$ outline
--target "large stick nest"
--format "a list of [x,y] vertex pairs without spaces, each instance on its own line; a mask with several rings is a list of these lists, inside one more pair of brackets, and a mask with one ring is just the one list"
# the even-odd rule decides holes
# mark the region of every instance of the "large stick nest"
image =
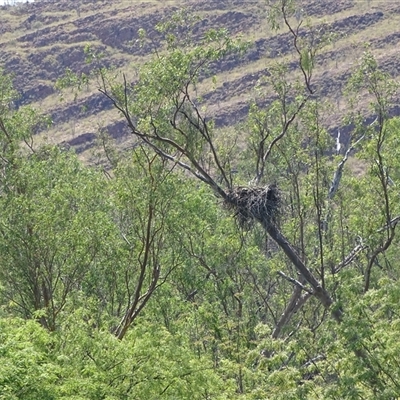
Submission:
[[246,229],[250,229],[255,221],[260,222],[264,227],[272,223],[276,223],[279,212],[280,202],[280,191],[276,185],[269,185],[271,186],[259,187],[238,187],[234,188],[229,191],[225,200],[225,203],[228,208],[234,210],[236,219],[241,227]]

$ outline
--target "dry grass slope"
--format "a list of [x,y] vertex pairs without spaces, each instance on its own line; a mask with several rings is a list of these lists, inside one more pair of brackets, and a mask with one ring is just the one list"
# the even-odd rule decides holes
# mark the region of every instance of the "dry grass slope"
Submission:
[[[283,31],[273,36],[267,24],[264,0],[183,0],[167,1],[149,0],[145,1],[115,0],[38,0],[34,3],[0,7],[0,63],[6,70],[15,74],[15,84],[21,94],[20,104],[34,104],[53,116],[54,126],[49,132],[42,133],[55,142],[66,142],[83,152],[90,147],[98,129],[107,129],[111,135],[124,142],[127,133],[124,124],[113,111],[109,102],[98,93],[89,90],[76,99],[67,95],[64,102],[60,102],[54,87],[55,80],[62,75],[67,67],[77,72],[88,70],[83,49],[88,44],[105,55],[103,61],[106,65],[113,65],[127,73],[133,79],[136,65],[151,55],[151,47],[140,48],[135,44],[139,27],[151,31],[155,23],[181,6],[190,7],[203,17],[198,31],[213,27],[226,27],[233,35],[240,34],[254,44],[245,57],[228,59],[215,70],[218,84],[216,88],[207,80],[202,81],[202,88],[209,110],[219,126],[235,124],[246,115],[255,83],[264,76],[267,66],[278,60],[284,60],[290,64],[294,62],[289,35]],[[336,105],[325,123],[333,130],[339,123],[343,108],[341,100],[343,87],[355,62],[364,50],[363,43],[370,43],[370,47],[380,63],[392,76],[398,78],[400,74],[400,34],[397,28],[400,24],[400,5],[397,1],[315,0],[302,0],[303,15],[308,15],[315,26],[326,22],[337,35],[335,43],[324,49],[317,59],[318,66],[315,79],[325,99]]]

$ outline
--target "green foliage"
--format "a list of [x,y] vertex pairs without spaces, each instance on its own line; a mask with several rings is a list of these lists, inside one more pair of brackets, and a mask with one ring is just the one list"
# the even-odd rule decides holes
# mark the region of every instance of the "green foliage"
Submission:
[[25,321],[17,319],[4,319],[0,321],[2,343],[0,347],[0,399],[7,399],[129,399],[188,398],[201,399],[207,396],[218,399],[227,399],[231,391],[212,370],[210,361],[203,357],[199,358],[190,353],[186,335],[172,335],[165,330],[149,323],[139,326],[131,331],[123,343],[108,332],[93,329],[90,324],[82,321],[90,317],[86,310],[80,309],[69,315],[59,333],[51,334],[32,321]]
[[25,321],[21,319],[1,318],[0,324],[0,399],[19,399],[36,400],[40,399],[47,400],[56,399],[56,386],[57,378],[55,366],[49,357],[49,351],[52,345],[53,341],[49,334],[34,321]]
[[0,99],[1,115],[8,113],[11,105],[13,101],[17,99],[17,93],[13,87],[11,76],[6,74],[5,73],[3,67],[0,70]]
[[54,330],[56,316],[62,310],[69,292],[81,286],[82,281],[97,259],[103,243],[108,241],[110,220],[107,214],[109,206],[104,198],[103,179],[99,174],[79,163],[74,155],[61,151],[56,148],[43,148],[29,156],[20,158],[7,178],[7,185],[1,201],[2,216],[0,234],[1,263],[6,267],[1,270],[1,279],[3,283],[3,295],[8,302],[11,309],[15,309],[25,316],[32,317],[34,312],[44,308],[45,312],[42,318],[44,324]]

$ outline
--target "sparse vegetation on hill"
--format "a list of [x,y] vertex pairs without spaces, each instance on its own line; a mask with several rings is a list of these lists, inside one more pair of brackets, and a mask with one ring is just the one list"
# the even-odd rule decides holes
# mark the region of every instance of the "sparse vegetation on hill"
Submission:
[[[197,27],[198,36],[208,28],[225,28],[233,35],[240,35],[252,44],[245,55],[226,60],[215,67],[216,86],[206,79],[199,88],[207,101],[210,116],[214,117],[219,126],[236,124],[246,116],[256,83],[265,76],[265,71],[274,63],[284,61],[290,66],[293,62],[291,39],[287,32],[273,32],[267,22],[266,1],[153,1],[134,2],[128,1],[65,1],[49,2],[40,0],[33,3],[2,7],[0,18],[0,61],[6,70],[15,74],[15,85],[21,95],[20,104],[35,104],[52,116],[55,126],[49,135],[57,142],[82,143],[76,150],[83,151],[99,129],[107,129],[115,136],[121,136],[121,127],[111,110],[111,104],[104,101],[100,94],[92,90],[82,94],[76,102],[69,98],[60,104],[58,92],[54,89],[55,81],[69,68],[75,72],[88,72],[90,67],[85,62],[84,48],[88,45],[102,54],[101,64],[105,66],[115,66],[126,74],[130,80],[134,80],[137,67],[153,52],[158,43],[149,41],[144,44],[138,41],[138,29],[145,29],[151,38],[154,25],[179,7],[185,6],[201,17]],[[323,49],[316,58],[317,66],[315,78],[324,98],[334,104],[336,111],[327,117],[326,125],[332,130],[340,127],[343,114],[342,90],[354,64],[362,53],[364,43],[368,43],[382,67],[394,77],[399,76],[398,45],[400,38],[393,28],[400,23],[400,7],[394,2],[342,0],[337,2],[327,1],[299,1],[296,17],[310,21],[316,30],[321,29],[330,30],[336,35],[331,45]],[[271,98],[266,97],[265,102],[270,102]],[[398,114],[398,110],[394,109],[392,114]]]

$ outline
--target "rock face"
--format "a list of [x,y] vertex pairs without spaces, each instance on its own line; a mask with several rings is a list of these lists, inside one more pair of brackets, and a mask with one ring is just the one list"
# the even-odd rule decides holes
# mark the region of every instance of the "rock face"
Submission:
[[[162,2],[157,1],[129,2],[110,0],[71,0],[39,1],[32,3],[24,3],[17,6],[0,6],[0,65],[15,76],[15,84],[21,95],[16,105],[40,103],[52,117],[55,124],[61,124],[72,120],[87,119],[111,108],[110,102],[98,93],[89,93],[83,101],[57,103],[54,82],[69,68],[75,72],[89,72],[84,47],[89,44],[95,51],[102,54],[101,65],[127,69],[132,61],[150,54],[158,44],[153,28],[155,24],[176,10],[178,6],[187,6],[202,16],[195,28],[195,35],[201,36],[208,28],[226,27],[232,35],[240,34],[254,43],[244,56],[229,58],[222,63],[214,65],[212,72],[217,75],[218,87],[203,96],[218,125],[234,124],[246,115],[250,93],[259,79],[265,76],[268,65],[293,52],[291,36],[285,32],[272,36],[267,23],[265,11],[258,0],[218,0]],[[350,72],[350,65],[363,50],[360,41],[369,42],[386,71],[395,76],[399,76],[399,53],[393,50],[399,45],[400,36],[391,20],[400,14],[400,6],[395,2],[379,2],[379,8],[352,0],[302,0],[295,15],[299,20],[308,16],[314,21],[315,31],[333,31],[336,35],[336,45],[324,51],[316,59],[318,67],[315,78],[324,97],[337,99]],[[83,143],[94,141],[94,132],[81,131],[72,139],[70,144],[84,149]],[[106,122],[107,130],[115,137],[125,134],[122,122]],[[139,27],[145,29],[152,40],[139,47],[137,40]],[[298,35],[303,36],[306,31],[301,29]],[[295,67],[289,62],[289,69]]]

